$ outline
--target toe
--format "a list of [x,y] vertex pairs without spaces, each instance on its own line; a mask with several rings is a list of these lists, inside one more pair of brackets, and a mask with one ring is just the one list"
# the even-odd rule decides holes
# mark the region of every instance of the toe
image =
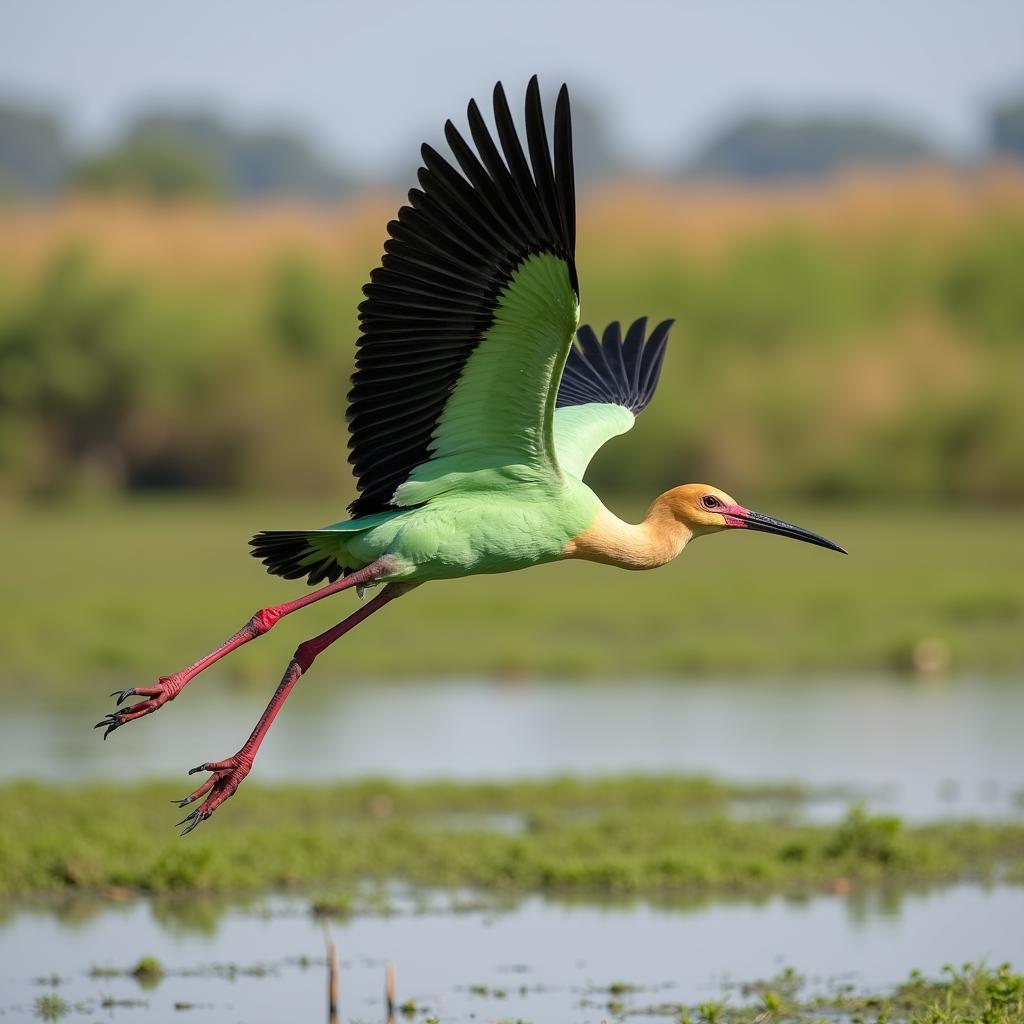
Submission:
[[216,781],[216,776],[211,776],[206,782],[185,797],[178,800],[172,800],[171,802],[176,804],[180,807],[184,807],[194,802],[204,796],[214,785]]
[[125,719],[116,713],[112,713],[102,720],[94,725],[94,729],[104,728],[103,739],[105,740],[111,733],[125,724]]
[[198,808],[177,823],[177,827],[187,823],[187,825],[180,834],[182,836],[186,835],[195,829],[204,820],[210,815],[206,812],[204,812],[202,808]]
[[206,762],[191,770],[189,774],[204,771],[211,771],[211,775],[201,786],[185,797],[171,802],[183,808],[205,796],[204,802],[178,823],[178,826],[185,825],[181,835],[189,833],[201,822],[209,818],[219,806],[233,795],[248,773],[251,761],[241,760],[237,757],[220,762]]

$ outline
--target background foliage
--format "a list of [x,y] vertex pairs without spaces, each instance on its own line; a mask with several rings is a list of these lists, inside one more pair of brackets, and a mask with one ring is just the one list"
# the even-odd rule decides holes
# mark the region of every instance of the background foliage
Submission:
[[[580,256],[584,319],[599,324],[643,314],[678,319],[662,390],[632,439],[608,447],[595,466],[596,485],[651,495],[684,479],[710,480],[748,495],[1017,503],[1024,499],[1024,286],[1024,177],[1004,171],[967,179],[937,170],[772,190],[631,185],[592,191],[582,206]],[[82,491],[217,490],[350,496],[343,418],[361,285],[379,258],[384,226],[398,200],[370,195],[330,212],[284,207],[155,206],[108,202],[0,209],[0,495],[60,497]]]

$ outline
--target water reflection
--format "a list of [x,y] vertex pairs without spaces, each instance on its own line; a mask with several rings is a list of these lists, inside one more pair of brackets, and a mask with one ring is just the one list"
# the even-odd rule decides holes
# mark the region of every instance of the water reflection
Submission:
[[[501,779],[571,774],[604,775],[620,771],[703,773],[730,780],[799,781],[818,786],[851,785],[866,792],[872,805],[916,820],[947,816],[1020,817],[1024,775],[1019,739],[1024,717],[1024,688],[977,680],[914,686],[890,681],[851,680],[812,684],[762,681],[753,683],[578,685],[461,682],[333,687],[320,676],[314,685],[298,689],[261,751],[257,774],[265,780],[318,780],[379,775],[403,778]],[[0,779],[23,775],[27,764],[36,777],[69,780],[181,775],[190,765],[234,751],[263,707],[263,695],[232,695],[223,680],[205,678],[172,706],[100,743],[91,728],[105,695],[83,706],[9,707],[0,721]],[[844,801],[819,810],[828,817],[841,815]]]

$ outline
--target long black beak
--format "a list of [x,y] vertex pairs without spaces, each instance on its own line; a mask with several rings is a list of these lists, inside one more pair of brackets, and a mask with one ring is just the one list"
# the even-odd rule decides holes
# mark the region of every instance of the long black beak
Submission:
[[757,512],[749,511],[734,517],[742,520],[747,528],[755,531],[770,533],[802,541],[842,553],[847,554],[846,550],[837,544],[819,535],[792,524]]

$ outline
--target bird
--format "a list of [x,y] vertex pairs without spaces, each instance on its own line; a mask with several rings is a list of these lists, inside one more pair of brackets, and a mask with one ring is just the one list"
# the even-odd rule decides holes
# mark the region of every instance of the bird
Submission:
[[565,84],[557,93],[550,142],[536,75],[525,89],[524,144],[501,82],[492,89],[493,131],[473,99],[467,107],[469,139],[448,119],[443,128],[451,159],[424,143],[417,185],[388,227],[383,255],[363,290],[354,369],[348,400],[349,455],[357,490],[346,519],[318,530],[263,531],[250,540],[251,552],[274,575],[318,587],[289,602],[260,609],[227,642],[189,667],[148,686],[116,691],[117,707],[97,724],[105,736],[173,701],[191,680],[228,653],[268,632],[281,618],[347,589],[375,594],[327,631],[298,645],[266,710],[239,751],[225,760],[204,762],[189,772],[209,774],[198,788],[175,803],[181,808],[197,804],[178,824],[186,835],[211,816],[248,775],[267,732],[292,689],[321,653],[367,618],[425,583],[514,571],[564,559],[581,559],[629,570],[649,570],[674,560],[698,537],[735,529],[772,533],[845,553],[837,543],[790,523],[750,510],[717,486],[691,482],[658,495],[641,524],[628,524],[608,509],[584,480],[591,458],[609,440],[628,431],[655,393],[673,321],[611,323],[599,333],[580,322],[580,290],[576,265],[576,212],[570,99]]

